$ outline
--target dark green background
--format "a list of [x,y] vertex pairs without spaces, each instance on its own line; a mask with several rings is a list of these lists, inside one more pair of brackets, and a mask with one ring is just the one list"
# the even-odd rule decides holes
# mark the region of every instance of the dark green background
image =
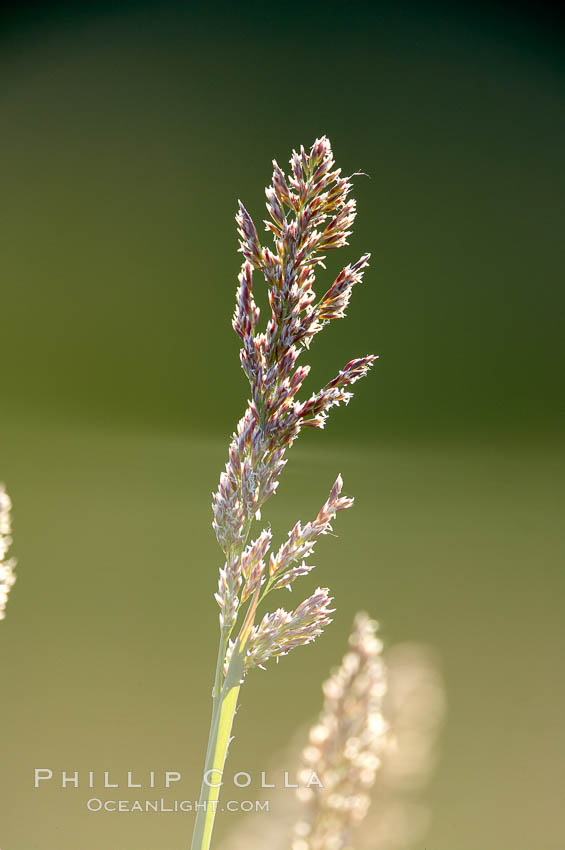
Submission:
[[382,622],[386,639],[431,642],[443,656],[449,706],[442,761],[428,796],[435,815],[427,850],[562,850],[564,845],[563,614],[563,228],[565,67],[561,26],[544,7],[337,3],[307,5],[91,4],[19,7],[3,12],[0,33],[0,153],[1,359],[0,476],[12,494],[19,576],[1,632],[2,724],[9,732],[0,756],[1,850],[174,850],[187,845],[190,818],[86,815],[86,792],[32,791],[32,769],[183,769],[187,778],[183,796],[195,797],[207,719],[216,622],[213,594],[218,560],[208,509],[232,430],[248,395],[230,322],[239,259],[233,218],[238,196],[260,222],[272,157],[285,164],[292,148],[326,132],[345,173],[362,170],[371,176],[355,179],[359,214],[351,246],[330,257],[324,287],[341,266],[370,249],[373,262],[344,322],[335,322],[312,347],[309,391],[327,381],[349,358],[375,351],[381,358],[347,410],[334,411],[325,433],[307,433],[293,451],[281,490],[266,516],[279,540],[296,519],[314,516],[339,470],[358,504],[339,524],[340,539],[322,541],[317,570],[302,589],[328,583],[336,594],[337,620],[323,640],[246,683],[232,757],[240,768],[260,770],[273,752],[319,705],[319,683],[341,654],[353,612],[363,606]]

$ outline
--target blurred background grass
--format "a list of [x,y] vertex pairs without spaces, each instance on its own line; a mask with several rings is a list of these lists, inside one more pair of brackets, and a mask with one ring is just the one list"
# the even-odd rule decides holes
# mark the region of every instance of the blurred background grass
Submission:
[[339,470],[358,504],[339,522],[339,539],[321,542],[318,569],[302,586],[331,585],[339,607],[335,623],[318,645],[287,658],[275,671],[251,677],[245,687],[231,758],[243,770],[260,771],[299,724],[319,710],[319,683],[341,654],[354,610],[363,606],[382,621],[385,638],[433,643],[443,657],[449,705],[441,765],[428,795],[435,816],[427,850],[563,850],[562,793],[565,780],[563,578],[563,146],[565,139],[563,32],[544,6],[332,3],[303,6],[133,3],[21,5],[4,9],[0,31],[2,203],[0,207],[2,384],[0,474],[12,494],[19,576],[0,638],[3,742],[0,760],[0,846],[5,850],[170,850],[187,845],[191,816],[87,814],[88,791],[32,790],[33,767],[61,770],[183,770],[183,798],[196,797],[206,728],[217,614],[212,600],[219,554],[210,527],[210,497],[247,392],[230,323],[238,261],[233,217],[238,196],[259,220],[272,156],[285,163],[291,148],[327,132],[344,172],[366,171],[355,183],[360,215],[351,246],[330,258],[328,276],[369,249],[373,263],[345,321],[329,328],[312,349],[312,390],[352,357],[375,351],[382,357],[347,411],[335,411],[325,433],[305,434],[293,452],[280,492],[267,514],[279,539],[297,518],[315,514]]

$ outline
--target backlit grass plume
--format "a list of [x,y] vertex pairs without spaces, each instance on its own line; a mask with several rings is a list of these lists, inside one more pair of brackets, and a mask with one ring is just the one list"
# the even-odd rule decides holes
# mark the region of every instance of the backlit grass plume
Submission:
[[[241,202],[236,218],[243,259],[232,326],[241,340],[241,365],[250,383],[250,400],[230,443],[228,460],[213,501],[213,526],[224,557],[216,599],[220,608],[220,641],[213,695],[212,719],[201,800],[192,843],[193,850],[207,850],[210,844],[218,793],[217,780],[223,769],[240,686],[246,672],[317,638],[330,621],[331,601],[328,588],[319,588],[292,611],[279,608],[255,623],[258,605],[274,590],[287,587],[314,567],[309,560],[318,537],[331,530],[336,513],[351,506],[352,500],[341,495],[342,481],[339,475],[316,519],[305,524],[297,522],[283,545],[271,551],[271,529],[264,528],[249,542],[253,522],[260,519],[263,506],[277,488],[287,452],[303,427],[323,428],[331,407],[351,400],[350,386],[367,373],[375,358],[371,355],[350,361],[331,381],[303,401],[298,395],[310,369],[297,363],[299,358],[329,321],[343,317],[354,286],[361,280],[370,255],[364,254],[355,264],[347,265],[319,299],[314,292],[315,276],[328,250],[346,245],[356,213],[355,201],[348,198],[352,184],[335,166],[330,144],[325,136],[315,142],[308,154],[302,147],[291,155],[291,174],[286,176],[275,161],[272,182],[266,190],[269,218],[264,225],[272,240],[270,248],[261,244],[255,224]],[[262,330],[253,292],[255,273],[263,277],[271,313]],[[242,604],[248,603],[239,631],[235,631]]]
[[314,771],[321,781],[321,786],[300,788],[298,793],[303,805],[303,816],[296,825],[292,850],[351,850],[356,829],[367,813],[371,800],[370,791],[375,781],[386,739],[386,725],[383,715],[383,700],[386,690],[386,675],[381,653],[383,645],[377,636],[377,624],[364,613],[358,613],[349,639],[350,649],[340,666],[323,686],[324,706],[318,722],[310,731],[308,744],[303,753],[304,774]]
[[[306,748],[295,740],[271,765],[270,772],[276,776],[291,765],[298,765],[300,786],[296,794],[290,795],[287,789],[279,788],[270,792],[269,821],[253,812],[238,820],[219,847],[223,850],[289,850],[294,839],[294,850],[322,846],[327,850],[334,850],[350,839],[355,850],[408,850],[421,847],[431,820],[431,813],[423,795],[437,762],[439,733],[445,712],[444,686],[437,658],[431,648],[418,644],[396,644],[385,649],[383,654],[386,690],[383,697],[383,671],[380,645],[372,623],[362,614],[358,614],[354,623],[350,656],[324,686],[324,707],[318,720],[310,729]],[[307,783],[314,770],[324,787]]]
[[3,484],[0,484],[0,620],[5,619],[6,613],[6,607],[10,591],[16,581],[16,577],[14,571],[16,561],[6,557],[12,542],[11,533],[11,510],[12,504]]

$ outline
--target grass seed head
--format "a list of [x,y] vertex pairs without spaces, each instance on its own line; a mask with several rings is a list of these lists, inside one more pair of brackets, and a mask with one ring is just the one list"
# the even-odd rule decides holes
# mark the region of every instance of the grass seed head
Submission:
[[16,563],[14,559],[9,559],[6,557],[12,542],[11,533],[11,512],[12,504],[3,484],[0,484],[0,620],[5,619],[6,613],[6,607],[9,594],[16,580],[16,576],[14,570]]
[[[330,142],[325,136],[316,140],[308,152],[302,147],[292,153],[288,176],[274,161],[272,182],[266,189],[267,219],[264,224],[273,244],[262,246],[257,228],[245,206],[239,202],[236,220],[240,251],[244,258],[238,280],[232,325],[241,342],[240,361],[250,386],[249,404],[232,437],[226,466],[213,499],[213,526],[225,559],[216,596],[222,628],[229,633],[236,622],[239,605],[250,597],[288,586],[313,568],[307,561],[319,536],[328,532],[337,512],[349,507],[353,500],[340,496],[342,482],[339,476],[328,499],[314,521],[303,525],[298,521],[276,553],[270,552],[271,533],[265,530],[250,547],[246,545],[251,526],[267,499],[276,492],[288,449],[304,427],[324,428],[331,407],[350,401],[352,384],[366,375],[376,358],[372,355],[352,360],[323,388],[302,402],[298,397],[310,366],[297,364],[299,358],[331,320],[344,317],[354,286],[361,281],[370,256],[366,254],[344,268],[319,301],[314,290],[318,267],[324,267],[325,252],[346,245],[356,214],[355,201],[348,196],[353,184],[336,169]],[[254,630],[248,645],[247,669],[314,639],[329,621],[329,593],[319,589],[292,612],[281,609],[267,615]],[[254,300],[254,276],[257,272],[263,277],[271,313],[262,330],[259,326],[260,312]]]

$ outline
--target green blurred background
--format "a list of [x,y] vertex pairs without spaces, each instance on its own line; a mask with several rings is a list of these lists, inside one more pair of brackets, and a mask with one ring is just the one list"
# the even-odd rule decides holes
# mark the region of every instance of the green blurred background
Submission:
[[[328,380],[348,359],[374,351],[382,357],[348,409],[335,411],[325,433],[306,433],[292,452],[279,494],[265,514],[279,540],[296,520],[314,515],[339,470],[357,506],[339,521],[339,538],[321,541],[316,572],[302,583],[304,594],[318,583],[331,586],[338,606],[335,623],[320,642],[246,682],[231,757],[239,769],[257,772],[320,704],[320,682],[342,653],[351,618],[360,606],[380,620],[387,641],[415,640],[433,644],[442,656],[449,708],[439,768],[427,794],[435,819],[422,850],[561,850],[565,847],[564,604],[563,212],[565,120],[564,29],[544,6],[409,3],[241,4],[21,4],[3,9],[0,27],[1,357],[0,474],[13,498],[18,578],[1,631],[0,847],[4,850],[172,850],[188,846],[191,815],[93,815],[85,811],[88,790],[32,789],[34,766],[65,770],[182,770],[184,798],[197,796],[215,651],[217,547],[210,527],[210,498],[247,393],[230,322],[239,261],[233,218],[238,196],[259,221],[272,157],[285,164],[292,148],[326,132],[344,172],[365,171],[354,186],[360,212],[351,245],[329,259],[327,278],[368,249],[373,262],[345,320],[330,327],[311,350],[308,391]],[[226,835],[233,814],[219,818],[218,831]]]

